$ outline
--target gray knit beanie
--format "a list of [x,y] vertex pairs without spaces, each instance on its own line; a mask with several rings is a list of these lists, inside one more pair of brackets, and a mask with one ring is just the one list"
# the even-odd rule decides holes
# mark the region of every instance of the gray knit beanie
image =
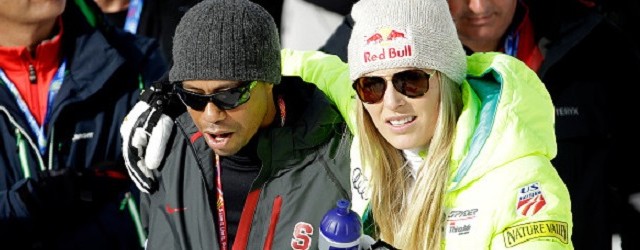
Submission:
[[376,70],[401,67],[407,67],[426,68],[438,70],[456,82],[461,84],[466,74],[466,55],[457,34],[456,28],[449,11],[447,0],[361,0],[354,5],[351,13],[355,22],[348,46],[348,58],[351,80]]
[[276,84],[280,82],[281,76],[279,35],[274,21],[270,14],[262,7],[247,0],[204,0],[191,8],[182,18],[176,29],[173,41],[173,55],[174,63],[169,74],[169,81],[174,82],[189,80],[228,80],[247,81],[258,80]]

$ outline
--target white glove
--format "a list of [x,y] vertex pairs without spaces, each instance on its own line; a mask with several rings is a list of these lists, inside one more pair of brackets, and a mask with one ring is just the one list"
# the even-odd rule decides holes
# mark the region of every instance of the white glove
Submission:
[[130,176],[136,185],[142,192],[149,193],[155,188],[156,183],[151,171],[158,168],[164,157],[168,139],[173,129],[174,123],[171,115],[162,113],[167,110],[167,106],[170,105],[171,95],[171,85],[164,79],[157,82],[152,86],[144,90],[141,94],[140,100],[126,116],[120,129],[120,133],[123,140],[123,153],[127,169]]

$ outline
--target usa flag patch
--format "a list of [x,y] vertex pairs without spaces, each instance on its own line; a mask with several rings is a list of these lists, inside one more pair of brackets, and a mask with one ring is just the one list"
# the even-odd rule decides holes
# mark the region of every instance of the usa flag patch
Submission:
[[530,216],[535,214],[541,210],[546,204],[540,184],[536,182],[523,187],[519,189],[517,200],[517,209],[518,213],[524,216]]

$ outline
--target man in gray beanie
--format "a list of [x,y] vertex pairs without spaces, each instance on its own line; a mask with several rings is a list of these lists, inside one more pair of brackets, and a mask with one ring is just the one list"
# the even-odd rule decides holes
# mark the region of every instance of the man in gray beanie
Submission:
[[[142,221],[148,232],[147,249],[317,249],[321,217],[342,198],[349,199],[349,156],[350,136],[338,111],[322,92],[313,85],[302,82],[300,78],[281,77],[279,36],[272,17],[261,7],[246,0],[207,0],[196,5],[185,14],[177,28],[174,39],[173,56],[175,63],[171,69],[167,80],[144,92],[139,103],[128,116],[121,129],[129,174],[143,193],[141,199]],[[177,110],[183,110],[172,116],[168,110]]]

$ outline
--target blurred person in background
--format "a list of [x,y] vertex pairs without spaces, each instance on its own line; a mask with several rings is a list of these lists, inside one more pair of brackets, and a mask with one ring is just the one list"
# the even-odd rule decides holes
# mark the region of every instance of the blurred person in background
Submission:
[[[138,34],[157,39],[167,62],[171,64],[173,60],[171,51],[175,29],[181,18],[190,8],[202,0],[94,0],[105,14],[108,20],[116,26],[122,28],[131,33]],[[272,16],[279,26],[282,10],[282,4],[283,0],[252,0],[265,8]]]
[[134,186],[127,176],[121,149],[122,142],[118,130],[126,114],[137,100],[141,89],[161,76],[167,69],[158,46],[154,41],[117,30],[104,21],[104,17],[93,0],[54,0],[40,1],[18,0],[1,0],[0,5],[0,86],[0,230],[2,249],[141,249],[146,238],[139,224],[137,207],[133,198],[138,193],[129,191]]
[[172,63],[172,58],[171,51],[173,35],[176,27],[180,19],[188,9],[202,0],[94,0],[105,14],[111,23],[131,33],[138,34],[157,39],[163,52],[166,62]]
[[284,0],[282,13],[281,34],[283,47],[286,48],[306,50],[314,50],[320,48],[340,24],[345,16],[350,13],[352,5],[358,0]]

